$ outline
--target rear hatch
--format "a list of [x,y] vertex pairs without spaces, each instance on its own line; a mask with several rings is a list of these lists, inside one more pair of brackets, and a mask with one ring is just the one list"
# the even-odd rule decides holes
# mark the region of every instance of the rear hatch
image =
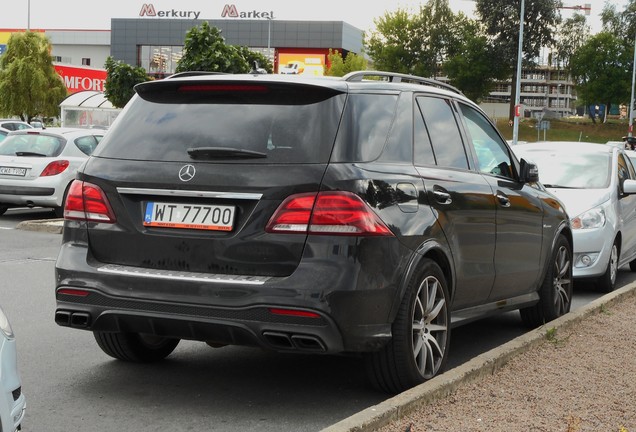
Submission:
[[85,167],[80,178],[102,188],[116,220],[115,224],[94,224],[88,234],[91,253],[99,262],[144,268],[230,275],[282,276],[291,274],[298,264],[306,241],[306,234],[268,234],[264,228],[280,204],[290,195],[318,191],[331,153],[346,99],[342,84],[319,85],[300,80],[282,81],[276,78],[224,76],[171,79],[138,85],[136,89],[138,94],[126,107]]
[[[7,136],[0,145],[0,179],[5,179],[9,181],[25,181],[25,186],[29,186],[27,181],[39,178],[51,163],[56,160],[66,145],[66,140],[62,137],[40,131],[31,130],[15,132]],[[50,167],[48,176],[54,174]],[[19,194],[17,190],[10,192]],[[0,194],[3,188],[0,184]],[[44,190],[41,195],[46,195]]]

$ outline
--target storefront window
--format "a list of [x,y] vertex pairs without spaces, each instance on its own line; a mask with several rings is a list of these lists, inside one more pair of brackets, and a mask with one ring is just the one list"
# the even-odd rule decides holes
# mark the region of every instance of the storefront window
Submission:
[[143,45],[138,47],[138,65],[144,68],[149,75],[154,76],[161,77],[172,74],[176,71],[177,65],[183,54],[183,46],[151,46]]

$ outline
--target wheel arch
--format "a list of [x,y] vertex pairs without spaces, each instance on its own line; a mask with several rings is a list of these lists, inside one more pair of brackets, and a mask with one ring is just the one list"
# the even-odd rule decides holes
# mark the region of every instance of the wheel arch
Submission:
[[455,267],[451,251],[443,244],[435,240],[429,240],[421,245],[411,256],[400,282],[390,313],[390,322],[394,321],[397,315],[399,308],[408,286],[409,282],[417,270],[425,259],[429,259],[437,263],[443,272],[449,291],[451,302],[455,292]]

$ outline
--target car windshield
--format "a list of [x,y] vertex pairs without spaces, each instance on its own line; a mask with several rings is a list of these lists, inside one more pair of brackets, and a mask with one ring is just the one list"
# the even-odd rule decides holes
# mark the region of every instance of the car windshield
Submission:
[[595,189],[608,187],[610,182],[611,162],[611,153],[582,152],[577,154],[550,151],[528,150],[523,157],[536,163],[539,169],[539,176],[541,183],[547,187],[564,188],[588,188]]
[[21,134],[19,135],[8,135],[0,144],[0,155],[15,156],[30,156],[53,157],[59,155],[64,145],[64,139],[57,137],[48,135],[32,134]]

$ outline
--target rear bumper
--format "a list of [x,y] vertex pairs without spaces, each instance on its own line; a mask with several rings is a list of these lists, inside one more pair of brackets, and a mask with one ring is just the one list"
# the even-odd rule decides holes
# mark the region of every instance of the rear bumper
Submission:
[[[57,289],[56,321],[59,325],[95,331],[136,332],[223,344],[258,346],[275,350],[335,353],[376,351],[390,339],[393,305],[399,300],[402,266],[387,259],[382,265],[374,261],[372,269],[348,256],[328,260],[317,258],[323,254],[315,250],[308,254],[312,259],[303,259],[295,272],[287,277],[245,277],[162,271],[105,265],[92,260],[86,246],[67,243],[62,246],[56,265]],[[407,257],[410,253],[394,238],[378,240],[378,247],[396,256],[396,248]],[[80,289],[79,293],[67,289]]]

